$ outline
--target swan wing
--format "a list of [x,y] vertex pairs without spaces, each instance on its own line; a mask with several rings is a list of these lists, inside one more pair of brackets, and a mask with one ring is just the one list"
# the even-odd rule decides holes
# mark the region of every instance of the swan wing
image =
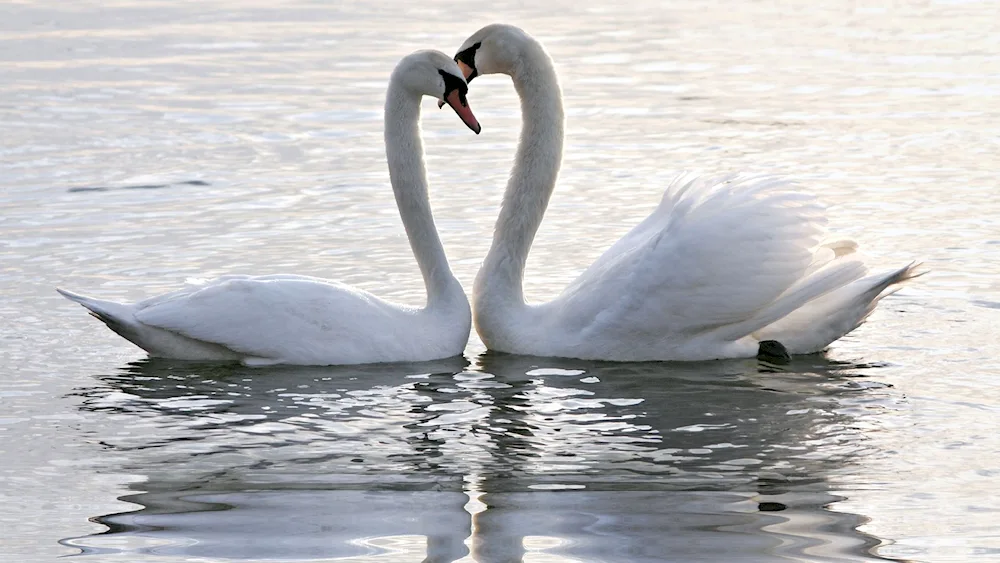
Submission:
[[323,357],[337,357],[337,363],[355,363],[363,361],[373,350],[390,348],[396,336],[392,327],[401,325],[399,317],[406,311],[391,305],[366,292],[338,283],[301,276],[278,275],[257,277],[229,276],[140,302],[134,317],[141,323],[175,332],[191,339],[217,344],[246,356],[299,363],[323,363]]
[[726,338],[739,338],[766,324],[761,315],[778,313],[768,308],[782,301],[782,295],[807,278],[815,281],[786,304],[825,293],[855,274],[853,267],[842,268],[831,249],[817,256],[825,226],[822,207],[812,196],[795,191],[791,184],[769,177],[681,175],[667,189],[659,206],[651,215],[610,248],[566,289],[560,300],[571,305],[562,309],[570,314],[590,317],[568,320],[598,333],[617,330],[658,335],[694,334],[745,323]]

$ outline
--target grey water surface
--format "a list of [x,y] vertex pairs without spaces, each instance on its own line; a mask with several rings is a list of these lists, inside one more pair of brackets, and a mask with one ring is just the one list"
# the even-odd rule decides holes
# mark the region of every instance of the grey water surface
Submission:
[[[995,2],[497,2],[121,1],[19,2],[0,5],[0,519],[0,561],[165,561],[551,562],[1000,561],[1000,102],[1000,6]],[[681,170],[770,172],[790,177],[828,202],[831,232],[860,241],[876,270],[922,259],[930,273],[884,301],[869,322],[822,354],[777,367],[754,360],[689,364],[614,364],[490,354],[474,334],[464,357],[426,364],[320,368],[254,368],[152,360],[54,292],[56,285],[109,299],[134,300],[178,287],[187,278],[236,273],[295,273],[336,278],[398,301],[420,304],[424,292],[394,205],[384,161],[381,110],[387,77],[398,58],[420,47],[454,52],[468,34],[493,20],[519,24],[544,41],[560,72],[568,118],[564,167],[527,267],[527,297],[547,300],[656,205],[665,183]],[[454,269],[468,290],[486,250],[520,124],[516,95],[507,79],[483,76],[468,95],[484,130],[477,138],[450,112],[425,101],[423,127],[435,217]]]

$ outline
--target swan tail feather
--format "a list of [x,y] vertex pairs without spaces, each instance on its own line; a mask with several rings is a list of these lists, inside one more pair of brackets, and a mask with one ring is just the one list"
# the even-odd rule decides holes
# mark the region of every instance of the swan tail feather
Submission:
[[[734,341],[754,333],[790,314],[808,303],[855,281],[864,276],[867,271],[865,264],[859,260],[851,259],[839,259],[830,263],[798,281],[774,300],[747,320],[722,326],[713,331],[712,337],[727,341]],[[779,340],[776,338],[766,338],[772,340]]]
[[56,287],[56,291],[68,299],[77,303],[86,308],[91,315],[105,323],[113,330],[124,337],[129,338],[121,331],[128,330],[129,326],[136,323],[132,315],[131,308],[124,304],[92,298]]
[[833,342],[859,327],[874,311],[879,301],[901,289],[901,284],[928,273],[920,270],[921,264],[914,262],[896,270],[864,277],[826,294],[810,302],[781,319],[757,331],[752,335],[759,340],[780,340],[792,354],[803,354],[819,352],[826,348]]
[[90,314],[105,324],[114,332],[153,356],[187,360],[228,360],[239,359],[243,356],[216,344],[195,340],[167,330],[143,324],[134,317],[135,306],[93,298],[58,288],[57,292],[87,309]]

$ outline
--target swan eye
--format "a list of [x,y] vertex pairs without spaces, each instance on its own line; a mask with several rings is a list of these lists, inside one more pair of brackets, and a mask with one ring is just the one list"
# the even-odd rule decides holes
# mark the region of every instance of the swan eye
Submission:
[[442,69],[438,69],[439,74],[442,76],[445,84],[445,88],[443,98],[446,98],[453,91],[457,90],[459,94],[459,98],[463,106],[467,106],[466,95],[468,91],[468,87],[465,81],[459,77]]
[[[469,82],[479,74],[475,64],[475,57],[476,51],[482,46],[482,42],[478,42],[468,48],[456,54],[454,58],[455,61],[464,65],[472,72],[467,72],[466,81]],[[464,67],[463,71],[467,70]]]

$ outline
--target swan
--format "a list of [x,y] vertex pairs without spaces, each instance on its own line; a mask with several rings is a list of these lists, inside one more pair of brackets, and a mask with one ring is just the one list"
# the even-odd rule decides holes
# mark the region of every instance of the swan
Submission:
[[427,303],[424,309],[387,302],[365,291],[326,279],[286,274],[258,276],[229,275],[210,281],[193,283],[177,291],[131,304],[100,300],[57,288],[59,293],[86,308],[112,330],[154,356],[184,360],[239,361],[247,365],[295,364],[300,365],[336,365],[437,360],[463,354],[471,330],[471,311],[466,294],[450,268],[430,210],[419,125],[421,97],[430,95],[452,106],[464,123],[478,135],[481,129],[466,100],[467,85],[456,62],[438,51],[418,51],[401,59],[390,77],[384,112],[384,135],[390,179],[403,224],[426,286]]
[[817,353],[861,324],[883,296],[894,291],[896,285],[916,276],[916,263],[888,272],[871,275],[856,251],[858,244],[848,240],[824,240],[825,211],[816,198],[796,191],[793,185],[770,177],[680,175],[669,185],[655,211],[614,244],[550,303],[526,304],[522,286],[526,258],[554,188],[561,162],[564,118],[560,88],[551,59],[538,41],[514,25],[492,24],[469,36],[455,57],[468,83],[481,74],[509,74],[521,101],[522,130],[489,252],[476,278],[473,290],[473,322],[487,348],[506,353],[612,361],[692,361],[774,355]]

